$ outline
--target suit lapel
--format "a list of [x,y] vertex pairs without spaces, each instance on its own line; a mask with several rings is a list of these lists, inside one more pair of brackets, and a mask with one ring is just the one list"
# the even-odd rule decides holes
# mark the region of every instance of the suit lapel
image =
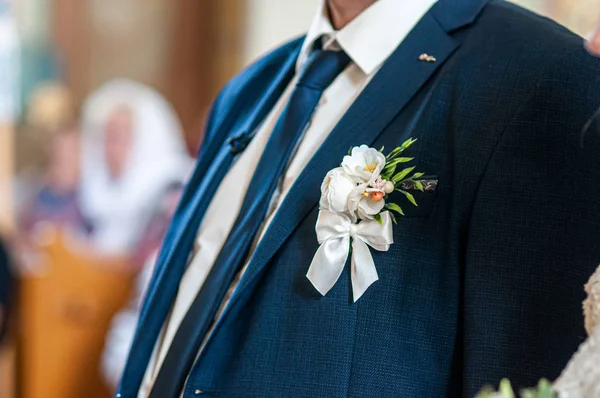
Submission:
[[[153,315],[147,313],[146,309],[153,308],[158,300],[172,302],[174,296],[163,294],[166,290],[162,288],[168,283],[179,283],[185,269],[202,217],[197,210],[202,199],[204,190],[202,184],[210,183],[213,179],[214,169],[211,165],[219,162],[214,160],[222,154],[224,145],[227,146],[227,139],[222,145],[214,149],[214,155],[202,158],[193,175],[172,222],[169,233],[166,239],[157,262],[156,270],[148,291],[144,309],[140,318],[140,326],[147,322]],[[289,83],[294,74],[295,63],[301,47],[301,46],[291,52],[270,87],[254,110],[247,119],[231,132],[227,132],[228,137],[250,134],[257,128],[276,103]]]
[[[296,228],[318,203],[320,196],[320,188],[322,180],[328,171],[338,166],[349,147],[365,144],[372,144],[392,120],[407,104],[423,85],[460,45],[451,38],[435,18],[435,6],[421,20],[397,49],[384,64],[380,70],[355,101],[307,165],[294,184],[270,225],[252,257],[247,270],[232,300],[232,304],[250,287],[273,256]],[[419,61],[419,55],[425,52],[434,55],[438,60],[434,63]]]
[[[164,250],[166,254],[165,262],[168,263],[173,254],[185,249],[186,257],[192,247],[184,248],[180,247],[183,237],[187,234],[192,234],[195,238],[200,221],[196,223],[192,222],[200,201],[203,199],[202,194],[203,190],[198,188],[204,183],[214,183],[210,177],[210,165],[215,163],[213,159],[201,159],[201,163],[208,163],[203,167],[201,166],[197,168],[191,180],[192,191],[188,193],[190,200],[182,209],[181,215],[177,218],[177,225],[174,229],[180,233],[173,239],[174,244]],[[291,53],[270,87],[249,117],[239,127],[226,135],[229,137],[234,137],[241,136],[253,133],[275,105],[294,75],[294,70],[297,57],[300,50],[300,45],[296,50]],[[216,150],[217,154],[223,145],[228,146],[227,139],[222,146]]]

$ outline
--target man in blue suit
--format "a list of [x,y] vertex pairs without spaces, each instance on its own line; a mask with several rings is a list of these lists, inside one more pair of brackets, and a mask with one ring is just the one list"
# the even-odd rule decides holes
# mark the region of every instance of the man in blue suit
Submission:
[[[501,0],[331,0],[323,2],[306,36],[283,45],[245,70],[225,87],[214,102],[197,166],[164,241],[117,397],[449,397],[474,395],[482,386],[508,376],[519,386],[533,385],[539,377],[555,378],[584,337],[580,312],[584,283],[600,261],[600,122],[592,117],[600,103],[600,62],[583,50],[582,39],[552,22]],[[429,183],[427,190],[411,192],[420,206],[411,206],[403,195],[394,199],[406,210],[393,229],[393,243],[388,251],[371,251],[379,278],[356,303],[352,299],[350,262],[326,296],[322,296],[305,276],[319,245],[315,231],[322,182],[329,170],[338,167],[348,148],[363,145],[394,148],[412,136],[418,140],[407,152]]]

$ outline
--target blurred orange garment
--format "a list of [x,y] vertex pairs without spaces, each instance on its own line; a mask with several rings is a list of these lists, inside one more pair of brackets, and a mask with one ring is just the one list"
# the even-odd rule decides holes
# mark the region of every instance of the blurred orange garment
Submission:
[[24,276],[21,281],[20,298],[20,389],[23,398],[111,398],[110,389],[100,380],[99,365],[106,331],[115,312],[125,304],[130,291],[133,274],[127,260],[120,258],[96,258],[85,252],[80,252],[74,238],[50,228],[41,231],[38,240],[37,272]]

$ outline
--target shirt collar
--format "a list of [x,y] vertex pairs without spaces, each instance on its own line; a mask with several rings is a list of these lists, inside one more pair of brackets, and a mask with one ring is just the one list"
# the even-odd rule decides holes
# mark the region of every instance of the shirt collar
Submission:
[[320,0],[319,8],[305,39],[297,64],[297,71],[299,71],[310,53],[316,40],[324,36],[324,49],[331,43],[337,44],[366,75],[370,75],[376,71],[394,51],[437,0],[422,0],[418,1],[404,0],[378,0],[341,30],[335,31],[329,19],[326,0]]

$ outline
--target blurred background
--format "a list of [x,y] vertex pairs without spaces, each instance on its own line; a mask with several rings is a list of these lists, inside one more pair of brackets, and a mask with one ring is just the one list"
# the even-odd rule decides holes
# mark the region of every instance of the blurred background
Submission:
[[[153,260],[202,140],[202,127],[212,99],[225,82],[263,53],[307,29],[319,0],[0,0],[0,398],[109,397],[117,382],[134,329],[140,300],[153,266]],[[600,17],[597,0],[517,0],[519,4],[553,18],[584,37]]]

